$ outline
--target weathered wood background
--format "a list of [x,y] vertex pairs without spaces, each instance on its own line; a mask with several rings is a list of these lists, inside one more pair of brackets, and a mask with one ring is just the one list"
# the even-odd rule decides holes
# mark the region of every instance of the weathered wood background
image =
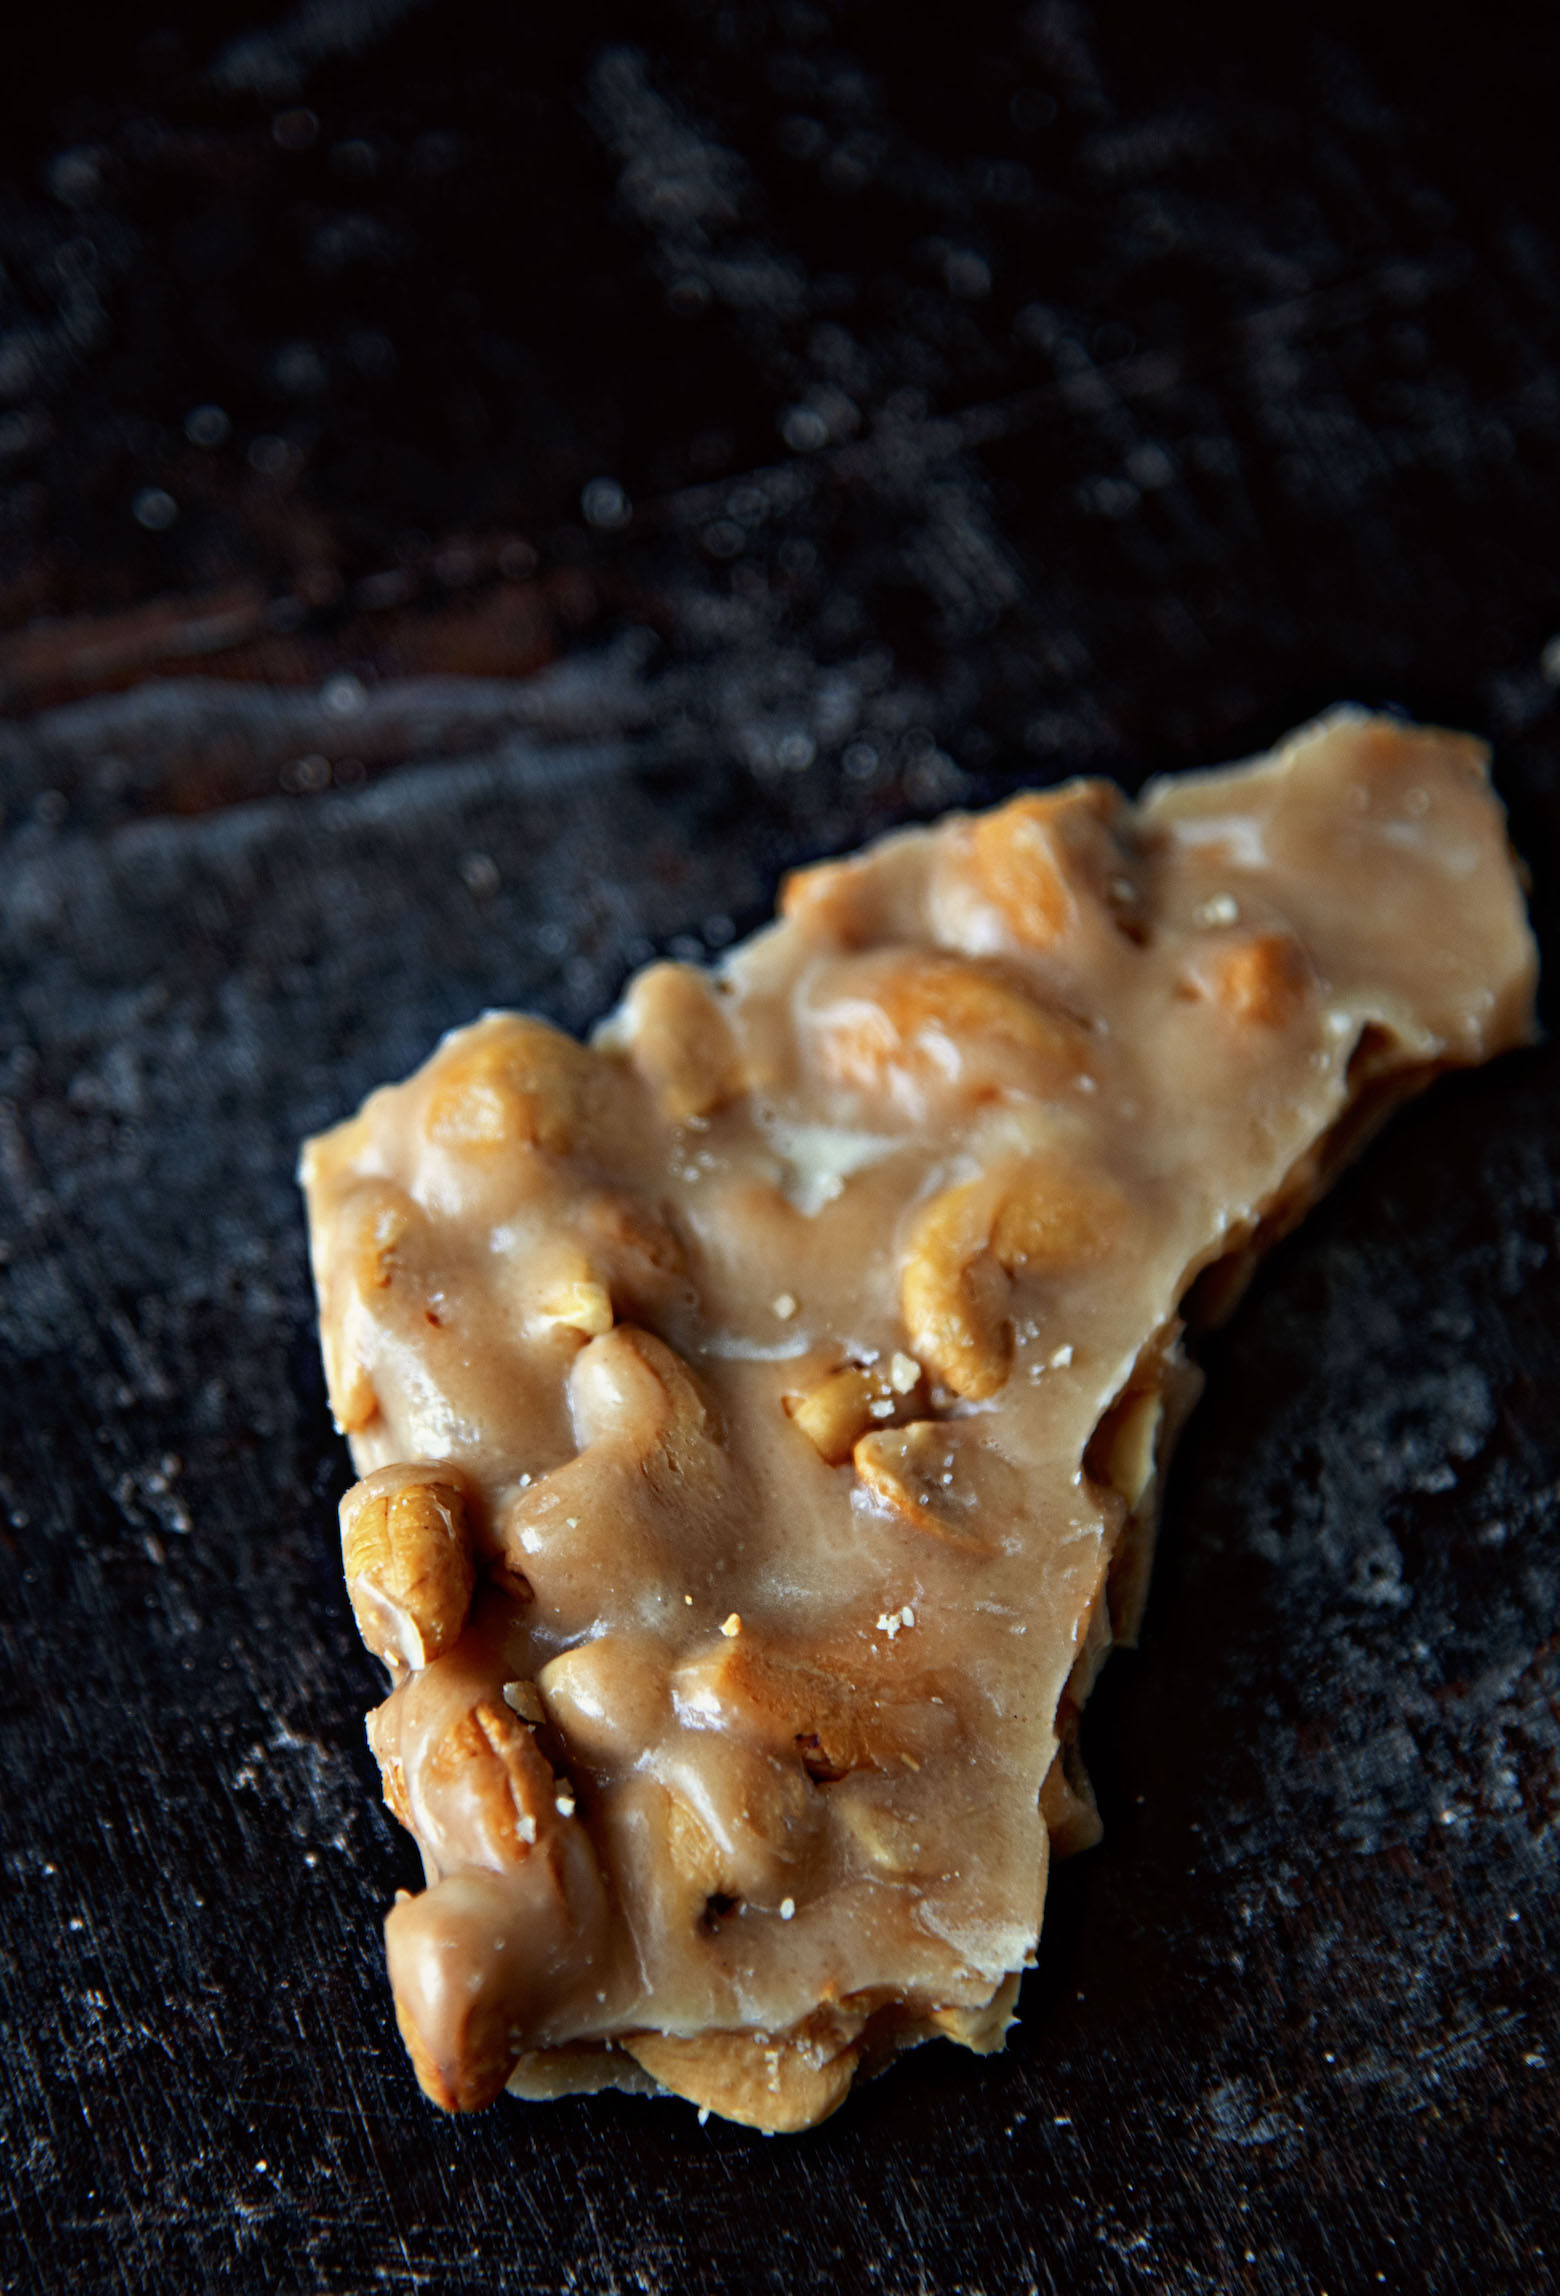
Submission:
[[607,2098],[446,2122],[420,2099],[395,2036],[380,1966],[379,1914],[415,1861],[378,1801],[360,1718],[379,1691],[339,1589],[332,1505],[348,1474],[323,1406],[293,1166],[299,1140],[486,1003],[519,1003],[584,1026],[651,950],[714,951],[763,916],[782,866],[905,818],[1086,768],[1123,777],[1244,753],[1336,697],[1400,704],[1488,734],[1554,957],[1560,786],[1560,275],[1554,154],[1560,34],[1550,10],[1183,7],[608,4],[531,11],[473,0],[129,5],[109,24],[65,0],[7,29],[0,238],[0,2284],[12,2290],[1015,2292],[1540,2289],[1555,2273],[1560,1845],[1560,1061],[1541,1047],[1408,1111],[1273,1265],[1209,1357],[1210,1389],[1178,1465],[1143,1651],[1112,1663],[1087,1727],[1109,1838],[1063,1874],[1005,2060],[920,2051],[809,2138],[770,2143],[670,2106]]

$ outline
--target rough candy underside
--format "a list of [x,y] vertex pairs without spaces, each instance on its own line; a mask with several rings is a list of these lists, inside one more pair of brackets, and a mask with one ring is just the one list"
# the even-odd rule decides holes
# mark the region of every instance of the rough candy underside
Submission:
[[665,2088],[766,2130],[806,2127],[839,2105],[856,2071],[931,2035],[998,2048],[1039,1931],[1049,1855],[1096,1839],[1099,1824],[1077,1750],[1078,1713],[1110,1643],[1136,1635],[1168,1447],[1197,1387],[1182,1327],[1228,1310],[1265,1244],[1290,1226],[1388,1106],[1444,1068],[1481,1061],[1528,1031],[1535,961],[1502,819],[1476,743],[1341,711],[1251,766],[1153,784],[1136,808],[1103,783],[1078,783],[899,835],[789,881],[780,919],[709,974],[666,963],[643,972],[589,1049],[530,1018],[488,1014],[306,1151],[303,1166],[331,1401],[363,1479],[342,1504],[344,1563],[357,1622],[394,1683],[368,1724],[389,1804],[421,1846],[428,1885],[387,1917],[398,2020],[423,2087],[447,2109],[611,2084]]

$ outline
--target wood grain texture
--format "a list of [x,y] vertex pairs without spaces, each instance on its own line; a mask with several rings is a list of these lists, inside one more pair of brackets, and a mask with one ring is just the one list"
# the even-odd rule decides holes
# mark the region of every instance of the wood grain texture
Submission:
[[[377,1691],[340,1587],[333,1504],[349,1473],[325,1413],[292,1167],[298,1143],[487,1003],[586,1026],[649,953],[715,950],[766,912],[781,868],[908,817],[1082,769],[1123,777],[1240,754],[1339,695],[1404,704],[1490,735],[1554,962],[1560,708],[1543,649],[1560,625],[1560,275],[1546,167],[1557,42],[1539,18],[1435,15],[1412,52],[1326,7],[1255,31],[1222,7],[1176,11],[1175,38],[1081,3],[959,10],[959,51],[888,9],[574,9],[514,61],[495,11],[455,0],[437,10],[226,12],[162,45],[126,33],[98,56],[38,27],[0,203],[0,680],[0,2203],[0,2287],[110,2290],[923,2291],[1530,2289],[1554,2268],[1560,1867],[1560,1061],[1545,1045],[1410,1109],[1271,1266],[1223,1337],[1175,1474],[1142,1651],[1109,1667],[1086,1724],[1107,1840],[1059,1875],[1008,2055],[979,2065],[922,2050],[812,2135],[784,2144],[610,2096],[445,2122],[416,2093],[390,2016],[378,1922],[415,1861],[381,1806],[359,1719]],[[632,501],[628,524],[590,523],[581,490],[609,476]],[[221,445],[192,445],[184,418],[215,402],[231,424]],[[136,521],[148,487],[174,500],[171,525]]]

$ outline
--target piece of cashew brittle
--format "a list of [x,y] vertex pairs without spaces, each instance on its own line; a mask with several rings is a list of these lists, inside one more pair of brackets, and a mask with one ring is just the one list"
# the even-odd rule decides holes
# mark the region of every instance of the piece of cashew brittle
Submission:
[[1101,1823],[1079,1752],[1080,1711],[1108,1650],[1138,1630],[1170,1445],[1199,1384],[1180,1339],[1229,1309],[1262,1252],[1295,1222],[1394,1098],[1524,1036],[1534,963],[1502,817],[1473,744],[1346,712],[1251,766],[1153,783],[1138,803],[1086,782],[912,828],[787,880],[780,919],[715,966],[651,965],[585,1048],[534,1018],[490,1013],[306,1150],[302,1164],[330,1399],[363,1480],[342,1506],[343,1553],[355,1616],[394,1680],[368,1723],[387,1805],[414,1836],[428,1886],[398,1900],[385,1928],[397,2017],[424,2089],[446,2110],[612,2085],[665,2088],[764,2131],[809,2127],[896,2051],[940,2035],[978,2052],[999,2046],[1037,1942],[1050,1858],[1088,1845]]

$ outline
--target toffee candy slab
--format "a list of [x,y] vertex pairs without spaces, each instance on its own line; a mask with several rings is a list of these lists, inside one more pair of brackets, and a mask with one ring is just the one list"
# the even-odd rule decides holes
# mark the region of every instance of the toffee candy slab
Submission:
[[1256,1264],[1397,1099],[1528,1035],[1536,964],[1502,813],[1473,740],[1339,710],[1252,765],[1153,783],[1135,808],[1105,783],[1081,782],[895,836],[788,881],[780,918],[712,971],[652,965],[586,1048],[535,1019],[489,1013],[303,1154],[329,1395],[363,1479],[342,1503],[343,1558],[356,1619],[394,1686],[368,1722],[389,1805],[420,1844],[428,1885],[387,1917],[388,1958],[400,2025],[423,2088],[448,2110],[609,2085],[664,2088],[764,2130],[805,2128],[840,2104],[856,2072],[939,2033],[981,2052],[999,2047],[1040,1928],[1049,1856],[1095,1840],[1099,1823],[1077,1749],[1078,1715],[1110,1643],[1137,1635],[1168,1451],[1199,1385],[1183,1329],[1228,1311]]

